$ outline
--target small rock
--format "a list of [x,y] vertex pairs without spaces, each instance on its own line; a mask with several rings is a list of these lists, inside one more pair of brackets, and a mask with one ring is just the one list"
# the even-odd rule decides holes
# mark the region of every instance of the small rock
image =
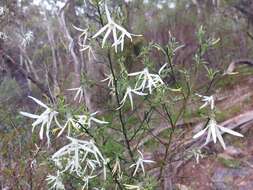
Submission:
[[188,187],[182,184],[176,184],[175,187],[176,185],[176,190],[190,190]]

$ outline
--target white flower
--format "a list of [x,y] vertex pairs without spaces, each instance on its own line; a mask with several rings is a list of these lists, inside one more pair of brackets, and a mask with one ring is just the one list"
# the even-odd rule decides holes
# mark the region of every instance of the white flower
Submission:
[[98,124],[107,124],[110,122],[103,121],[98,119],[94,117],[98,112],[93,112],[95,113],[91,113],[89,117],[88,121],[87,125],[88,123],[88,128],[92,127],[91,126],[91,122],[94,122]]
[[[105,9],[108,23],[99,30],[92,38],[95,38],[102,34],[102,33],[106,31],[105,35],[102,42],[102,49],[104,46],[105,42],[109,36],[112,31],[112,33],[114,42],[113,45],[115,47],[115,51],[117,54],[117,47],[120,43],[121,45],[121,51],[123,51],[124,41],[125,37],[128,37],[132,42],[132,36],[138,36],[133,34],[132,34],[127,31],[126,29],[119,25],[114,22],[111,17],[107,6],[105,3]],[[119,38],[118,38],[117,34],[117,30],[122,33],[121,34]]]
[[148,94],[141,92],[140,92],[135,89],[130,88],[132,87],[127,87],[127,89],[123,98],[120,103],[122,105],[118,108],[116,109],[120,109],[125,103],[128,96],[130,101],[130,102],[132,110],[133,110],[133,100],[132,93],[136,94],[140,96],[144,96]]
[[[61,168],[63,168],[62,172],[68,171],[71,173],[75,172],[78,176],[82,176],[91,170],[92,172],[99,167],[102,167],[105,162],[105,160],[102,154],[96,146],[93,141],[87,141],[75,139],[76,138],[67,137],[71,142],[60,149],[52,156],[52,160]],[[86,165],[83,168],[82,165]]]
[[74,28],[79,31],[82,32],[79,36],[78,40],[79,44],[80,48],[81,47],[80,51],[88,51],[88,59],[91,60],[91,55],[95,60],[96,58],[94,52],[91,46],[92,45],[89,45],[86,43],[88,38],[88,28],[86,29],[82,29],[77,27],[73,25]]
[[88,115],[80,115],[68,116],[66,117],[68,118],[64,126],[59,126],[61,130],[57,136],[58,137],[64,132],[66,128],[68,128],[68,132],[67,135],[70,136],[71,127],[77,130],[79,130],[81,126],[79,125],[87,126],[87,128],[89,128],[91,127],[91,123],[94,122],[98,124],[106,124],[110,123],[102,120],[100,120],[94,117],[98,112],[95,112]]
[[72,91],[76,91],[76,93],[74,97],[74,101],[76,101],[79,95],[79,99],[78,102],[80,103],[82,99],[83,99],[85,95],[85,91],[83,87],[81,85],[80,87],[68,89],[66,90]]
[[114,83],[113,76],[112,74],[107,75],[109,74],[105,74],[107,77],[105,79],[101,80],[101,82],[105,82],[108,81],[108,82],[107,86],[113,88],[114,86],[114,85],[113,81]]
[[125,188],[129,190],[141,190],[141,186],[137,185],[134,185],[124,184]]
[[[41,106],[46,109],[41,115],[37,115],[25,112],[20,112],[21,115],[34,119],[36,119],[36,120],[32,125],[33,127],[32,132],[36,126],[41,124],[40,133],[39,132],[40,138],[41,139],[43,139],[44,129],[45,131],[46,129],[46,134],[48,145],[50,144],[50,138],[49,136],[51,124],[54,118],[57,123],[57,119],[56,117],[58,113],[51,108],[50,108],[39,100],[33,97],[29,96],[29,98],[30,98],[35,101],[35,102]],[[44,128],[45,126],[45,129]]]
[[80,51],[87,51],[88,53],[88,58],[90,61],[93,56],[94,60],[96,60],[97,59],[94,52],[92,47],[89,45],[80,45],[81,47]]
[[32,31],[28,31],[28,32],[24,34],[23,39],[21,43],[22,46],[27,47],[25,46],[29,45],[29,43],[33,41],[34,37],[34,35]]
[[193,149],[191,152],[191,153],[194,157],[196,161],[197,164],[199,164],[199,162],[200,158],[204,158],[204,156],[201,151],[201,149],[197,148],[199,149]]
[[81,45],[87,44],[86,43],[88,36],[88,28],[86,29],[82,29],[73,25],[72,25],[77,31],[81,32],[83,32],[79,35],[78,40],[80,44]]
[[2,7],[1,5],[0,10],[0,17],[5,15],[8,11],[9,10],[5,7]]
[[75,115],[76,121],[76,123],[80,124],[78,125],[83,125],[84,126],[88,124],[88,116],[86,115]]
[[[127,75],[130,76],[138,76],[138,79],[135,86],[135,89],[139,90],[140,88],[143,92],[145,88],[149,89],[149,93],[152,94],[153,88],[157,88],[159,86],[164,84],[164,83],[160,77],[159,75],[155,74],[151,74],[148,69],[149,68],[144,68],[144,70],[142,71],[131,73]],[[141,84],[138,86],[139,82]]]
[[4,15],[5,11],[4,12],[4,7],[0,7],[0,16]]
[[5,40],[8,38],[6,34],[2,32],[0,32],[0,39]]
[[135,170],[133,174],[133,176],[135,176],[140,166],[144,175],[145,175],[144,163],[154,163],[154,161],[150,160],[148,160],[144,159],[143,154],[138,150],[137,150],[139,154],[139,157],[136,163],[131,165],[130,168],[134,167],[135,165]]
[[72,127],[76,129],[79,129],[79,126],[76,121],[72,116],[67,116],[68,119],[67,120],[63,127],[60,126],[61,130],[58,134],[57,137],[58,137],[64,132],[67,127],[68,129],[67,135],[70,136],[70,132]]
[[74,116],[77,118],[77,123],[80,125],[87,126],[87,128],[90,128],[93,121],[94,122],[98,124],[106,124],[110,123],[102,120],[100,120],[94,117],[98,112],[93,112],[95,113],[92,113],[88,115],[78,115]]
[[198,96],[202,98],[202,100],[200,101],[206,102],[199,108],[201,109],[209,105],[210,105],[210,106],[213,111],[214,107],[214,97],[212,96],[204,96],[199,94],[195,94]]
[[226,149],[226,146],[222,136],[222,133],[228,133],[235,136],[242,137],[243,137],[243,135],[230,129],[223,127],[217,124],[217,123],[214,118],[210,118],[210,119],[206,127],[202,130],[193,136],[194,139],[199,137],[205,134],[206,130],[207,132],[207,136],[206,141],[204,145],[206,145],[210,140],[211,136],[212,136],[212,141],[213,139],[214,143],[217,143],[217,137],[219,141],[224,149]]
[[65,188],[62,182],[60,175],[60,171],[58,169],[57,174],[56,176],[50,175],[48,175],[46,179],[48,182],[48,184],[52,184],[50,188],[49,189],[49,190],[53,189],[51,190],[65,190]]

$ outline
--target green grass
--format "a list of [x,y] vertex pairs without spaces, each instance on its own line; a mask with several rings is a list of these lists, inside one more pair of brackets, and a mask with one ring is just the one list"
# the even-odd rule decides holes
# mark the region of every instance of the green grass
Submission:
[[241,161],[239,160],[232,159],[228,159],[221,157],[218,158],[218,162],[219,162],[224,166],[228,168],[239,168],[241,164]]

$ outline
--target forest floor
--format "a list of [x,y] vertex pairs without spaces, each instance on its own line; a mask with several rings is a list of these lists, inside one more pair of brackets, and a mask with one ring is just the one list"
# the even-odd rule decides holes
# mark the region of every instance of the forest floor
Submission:
[[[197,164],[195,160],[193,159],[183,166],[178,173],[177,180],[177,189],[182,190],[252,190],[253,188],[253,124],[241,128],[241,132],[244,136],[244,138],[239,138],[224,135],[225,141],[228,149],[224,150],[217,144],[211,143],[208,147],[211,153],[207,155]],[[220,84],[223,90],[217,93],[218,100],[217,105],[220,111],[219,118],[218,120],[221,122],[251,110],[253,110],[253,78],[252,69],[246,67],[241,70],[245,73],[241,76],[233,76],[229,79],[224,81]]]

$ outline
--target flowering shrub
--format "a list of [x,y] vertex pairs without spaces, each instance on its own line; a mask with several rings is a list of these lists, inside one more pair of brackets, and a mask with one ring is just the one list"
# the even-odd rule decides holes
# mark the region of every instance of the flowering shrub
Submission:
[[[209,94],[209,89],[215,76],[204,59],[204,53],[218,43],[218,39],[207,39],[205,31],[201,26],[197,33],[199,47],[194,57],[195,62],[191,69],[187,70],[173,64],[173,59],[177,51],[181,51],[182,47],[171,34],[168,44],[164,46],[153,42],[144,47],[136,59],[140,60],[144,68],[140,71],[129,72],[126,65],[125,43],[128,39],[131,43],[134,38],[141,37],[131,33],[113,18],[113,12],[104,1],[93,1],[94,5],[97,9],[101,26],[92,36],[93,29],[83,29],[78,26],[73,26],[76,31],[81,32],[79,39],[80,51],[86,52],[88,59],[95,58],[92,45],[101,44],[108,62],[109,72],[104,74],[108,77],[100,82],[106,83],[112,97],[112,105],[108,105],[104,112],[92,112],[81,105],[84,101],[86,86],[74,87],[67,90],[75,92],[74,98],[75,104],[66,104],[60,97],[49,105],[34,97],[29,97],[45,110],[40,114],[20,112],[23,116],[36,120],[32,123],[33,128],[40,126],[39,138],[43,139],[45,133],[49,147],[60,139],[66,139],[68,143],[56,151],[51,157],[49,162],[54,164],[54,174],[48,175],[47,179],[50,189],[65,189],[65,180],[69,177],[75,181],[72,188],[79,189],[156,189],[155,176],[149,177],[149,171],[156,171],[157,176],[162,176],[166,165],[171,158],[170,151],[176,151],[172,144],[172,140],[177,131],[177,124],[184,115],[187,109],[195,107],[190,103],[200,97],[204,104],[195,110],[206,110],[205,117],[208,121],[205,127],[194,135],[194,139],[204,136],[207,132],[206,144],[212,140],[215,144],[218,140],[224,149],[226,148],[222,135],[222,131],[242,138],[240,133],[231,130],[218,125],[215,119],[216,111],[214,96]],[[140,143],[143,138],[150,134],[163,146],[164,150],[162,158],[156,159],[145,154],[145,150],[150,147]],[[158,124],[152,120],[157,119],[165,120],[169,134],[165,142],[161,137],[152,133],[151,126]],[[198,89],[198,72],[201,68],[207,70],[209,88]],[[154,50],[163,57],[166,62],[158,64],[153,61],[151,54]],[[33,39],[33,32],[28,32],[24,37],[23,46],[28,45]],[[201,157],[197,149],[194,153],[198,163]],[[138,112],[145,112],[139,117]],[[117,52],[119,44],[121,52]],[[106,22],[103,14],[105,10]]]

